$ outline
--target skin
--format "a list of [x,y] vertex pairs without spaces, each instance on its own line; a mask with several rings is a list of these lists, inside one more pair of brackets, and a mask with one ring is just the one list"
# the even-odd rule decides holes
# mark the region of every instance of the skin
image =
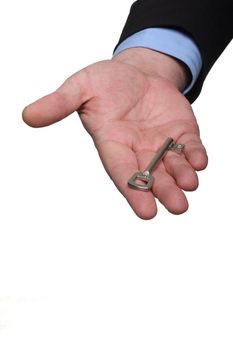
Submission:
[[[26,107],[23,112],[23,120],[32,127],[40,127],[49,125],[56,122],[77,111],[85,128],[91,136],[98,151],[103,164],[108,174],[134,211],[141,219],[152,219],[157,213],[156,200],[160,201],[170,213],[177,214],[184,213],[188,208],[188,202],[183,191],[194,191],[198,186],[198,178],[196,172],[205,168],[208,161],[206,152],[200,138],[198,125],[190,104],[182,93],[188,82],[188,75],[185,67],[175,59],[155,51],[141,48],[126,49],[111,60],[100,61],[81,70],[70,77],[54,92],[40,99]],[[137,191],[129,188],[127,182],[134,172],[145,168],[167,137],[172,137],[176,142],[185,144],[185,149],[182,155],[169,151],[153,172],[155,179],[152,191],[148,192]]]

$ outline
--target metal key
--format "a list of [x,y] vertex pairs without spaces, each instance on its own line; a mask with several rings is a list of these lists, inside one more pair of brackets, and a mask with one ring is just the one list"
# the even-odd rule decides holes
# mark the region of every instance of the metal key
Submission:
[[[155,155],[149,164],[143,172],[140,171],[135,173],[128,181],[128,186],[134,189],[145,191],[149,191],[150,190],[152,186],[154,181],[154,177],[151,174],[154,168],[163,157],[168,150],[178,151],[179,152],[183,150],[184,146],[183,144],[177,144],[173,143],[173,140],[170,136]],[[141,182],[137,182],[138,179]]]

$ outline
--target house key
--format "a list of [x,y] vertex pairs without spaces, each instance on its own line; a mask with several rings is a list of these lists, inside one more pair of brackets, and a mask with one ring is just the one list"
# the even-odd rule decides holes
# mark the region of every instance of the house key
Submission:
[[[145,191],[149,191],[152,187],[154,181],[154,177],[151,174],[154,168],[163,157],[168,150],[176,151],[180,152],[184,149],[184,145],[182,144],[176,144],[174,143],[172,138],[169,137],[155,155],[149,164],[143,172],[140,171],[135,173],[128,181],[128,186],[134,189]],[[137,182],[138,179],[141,182]]]

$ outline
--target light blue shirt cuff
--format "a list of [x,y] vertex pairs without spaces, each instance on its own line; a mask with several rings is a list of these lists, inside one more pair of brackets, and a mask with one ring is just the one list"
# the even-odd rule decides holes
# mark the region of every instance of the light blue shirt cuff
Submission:
[[192,77],[190,84],[186,88],[183,93],[184,94],[191,90],[197,79],[201,70],[202,66],[202,58],[199,50],[197,46],[193,40],[187,35],[177,30],[166,28],[156,28],[151,28],[145,29],[134,34],[123,41],[116,49],[113,54],[114,57],[121,52],[129,48],[142,47],[158,51],[167,54],[176,58],[180,60],[186,64],[190,70]]

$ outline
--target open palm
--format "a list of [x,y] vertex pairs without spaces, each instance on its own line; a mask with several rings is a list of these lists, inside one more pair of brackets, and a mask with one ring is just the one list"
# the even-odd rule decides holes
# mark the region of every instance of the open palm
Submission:
[[[190,105],[186,99],[171,82],[159,76],[149,76],[128,64],[111,60],[106,60],[94,64],[85,68],[67,79],[59,89],[51,94],[42,98],[25,108],[23,115],[25,122],[32,126],[36,127],[48,125],[58,121],[77,110],[84,126],[93,139],[105,168],[111,178],[139,217],[146,219],[154,217],[157,212],[155,197],[172,213],[177,214],[185,212],[189,206],[183,190],[189,191],[197,189],[198,183],[196,171],[206,168],[207,163],[207,154],[200,140],[198,126]],[[151,192],[136,191],[128,187],[127,182],[134,172],[145,168],[167,137],[171,137],[177,142],[185,144],[185,149],[183,155],[169,151],[154,171],[155,180]]]

